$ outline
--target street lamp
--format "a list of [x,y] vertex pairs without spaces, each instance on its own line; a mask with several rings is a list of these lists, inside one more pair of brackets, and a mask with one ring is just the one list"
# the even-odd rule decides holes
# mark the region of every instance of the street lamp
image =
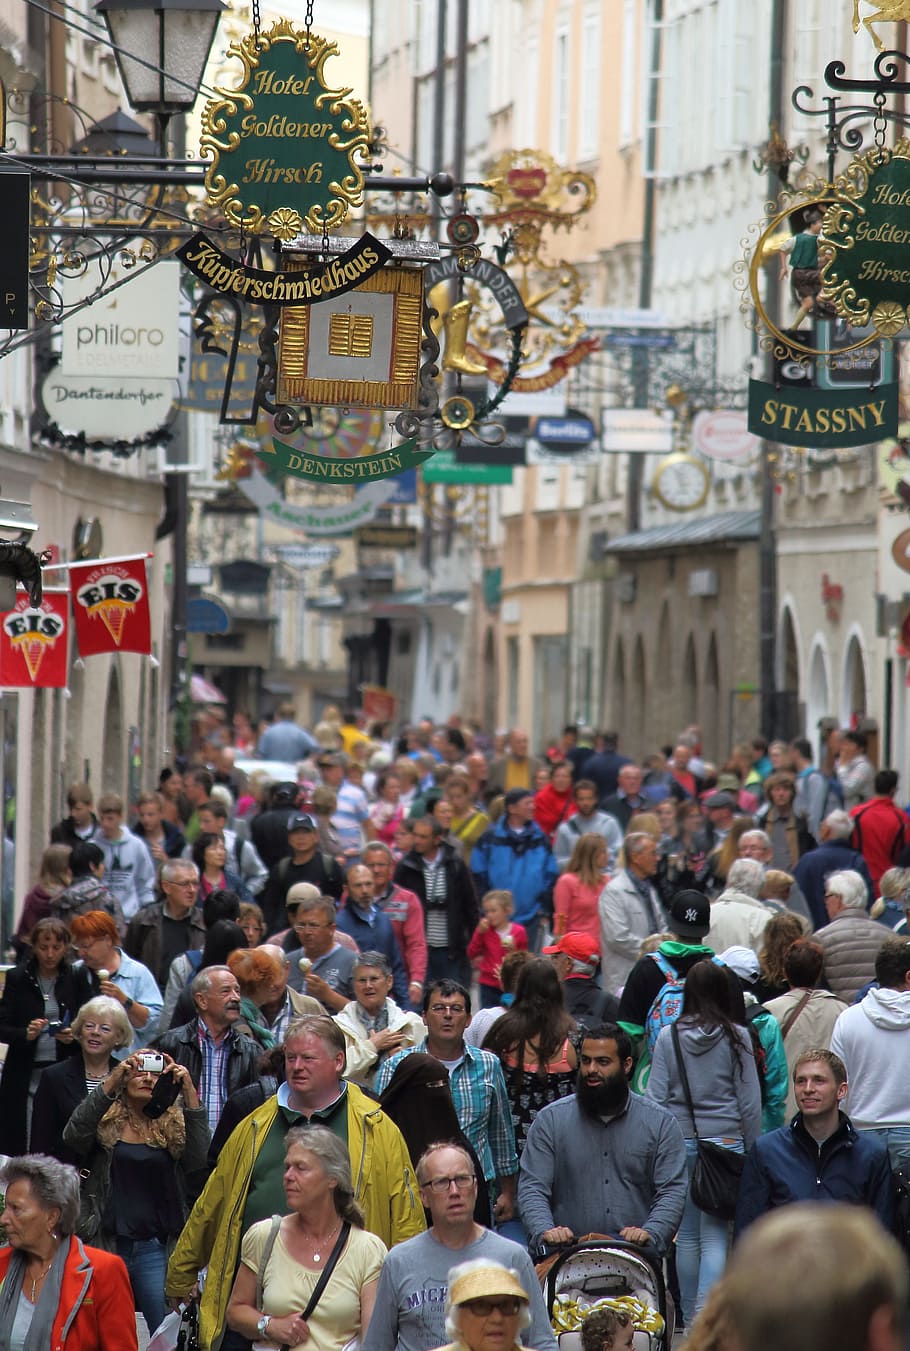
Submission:
[[137,111],[153,112],[162,122],[175,113],[188,112],[195,103],[222,10],[226,8],[222,0],[97,0],[95,10],[103,17],[111,39],[120,74],[130,105]]

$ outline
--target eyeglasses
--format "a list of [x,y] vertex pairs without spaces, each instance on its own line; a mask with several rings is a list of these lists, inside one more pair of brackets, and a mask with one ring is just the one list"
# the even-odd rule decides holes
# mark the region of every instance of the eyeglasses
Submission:
[[504,1316],[513,1316],[519,1313],[522,1301],[515,1297],[501,1297],[499,1298],[480,1298],[464,1302],[460,1307],[479,1317],[489,1317],[495,1310]]
[[328,922],[302,921],[304,922],[294,923],[293,927],[295,931],[312,931],[333,926]]
[[464,1005],[433,1004],[429,1008],[429,1012],[439,1015],[450,1013],[458,1015],[463,1015],[467,1012]]
[[175,879],[169,884],[181,888],[196,888],[198,884],[197,880],[193,878],[186,879]]
[[463,1173],[448,1177],[444,1177],[428,1180],[421,1185],[439,1194],[447,1193],[453,1184],[459,1192],[469,1189],[475,1182],[474,1175]]

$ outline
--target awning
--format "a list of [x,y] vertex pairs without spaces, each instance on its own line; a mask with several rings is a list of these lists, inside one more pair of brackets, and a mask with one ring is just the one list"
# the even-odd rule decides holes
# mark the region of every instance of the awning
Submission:
[[735,544],[758,540],[760,527],[760,511],[730,512],[641,530],[615,538],[606,545],[606,554],[622,553],[626,554],[718,544]]
[[217,704],[224,705],[228,702],[226,696],[213,684],[200,675],[192,673],[190,683],[191,700],[195,704]]

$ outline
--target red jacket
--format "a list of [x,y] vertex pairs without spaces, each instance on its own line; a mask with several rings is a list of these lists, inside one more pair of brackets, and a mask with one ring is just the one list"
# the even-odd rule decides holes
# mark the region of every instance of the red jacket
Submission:
[[896,865],[898,858],[906,844],[910,843],[910,818],[888,797],[876,796],[867,802],[858,805],[851,809],[849,814],[854,822],[854,831],[851,840],[852,846],[863,855],[877,893],[881,877],[887,870]]
[[[74,1236],[69,1240],[70,1248],[65,1264],[60,1299],[53,1327],[49,1351],[137,1351],[136,1319],[133,1294],[125,1265],[117,1255],[83,1245],[81,1240]],[[0,1247],[0,1284],[5,1278],[14,1249]]]
[[572,788],[565,793],[558,793],[552,784],[546,784],[535,794],[534,807],[534,819],[547,836],[552,844],[558,826],[577,811]]
[[505,944],[497,931],[490,928],[482,930],[478,927],[471,938],[467,950],[468,956],[473,962],[479,960],[480,965],[478,979],[479,984],[501,989],[499,970],[503,960],[509,952],[517,949],[526,951],[528,947],[527,932],[521,924],[511,922],[510,929],[511,945]]
[[428,958],[423,908],[415,893],[393,883],[387,897],[376,899],[376,903],[390,921],[399,946],[409,982],[424,985]]

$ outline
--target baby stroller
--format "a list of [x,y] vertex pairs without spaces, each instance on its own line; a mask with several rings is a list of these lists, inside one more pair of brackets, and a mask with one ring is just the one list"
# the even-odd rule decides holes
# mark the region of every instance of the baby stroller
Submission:
[[639,1246],[607,1237],[593,1236],[575,1243],[561,1252],[541,1280],[548,1313],[561,1351],[581,1351],[580,1326],[587,1312],[602,1301],[629,1311],[635,1328],[634,1351],[670,1351],[674,1317],[668,1311],[668,1302],[660,1263]]

